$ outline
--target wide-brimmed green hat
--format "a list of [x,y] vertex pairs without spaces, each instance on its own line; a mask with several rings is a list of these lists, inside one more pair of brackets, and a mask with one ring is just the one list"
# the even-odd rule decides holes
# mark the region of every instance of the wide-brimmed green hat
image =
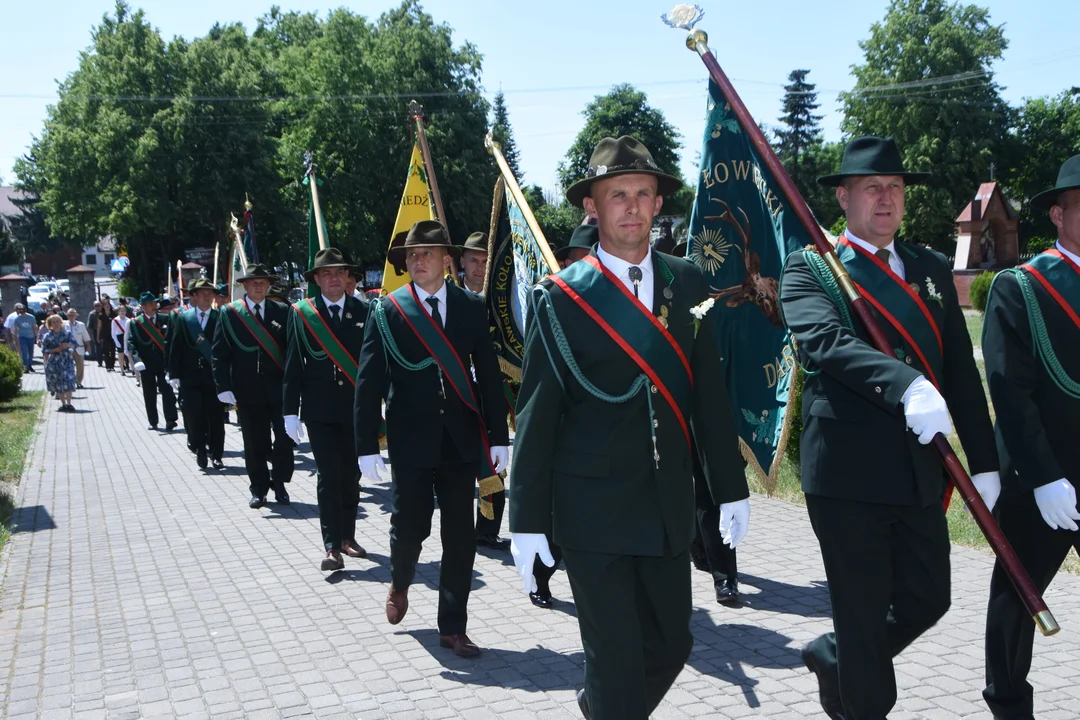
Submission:
[[817,182],[822,186],[838,187],[846,177],[862,176],[901,176],[906,184],[911,185],[925,183],[930,177],[930,173],[910,172],[904,169],[902,159],[894,138],[883,138],[869,136],[853,139],[845,148],[841,164],[840,172],[818,178]]
[[230,292],[229,287],[227,283],[221,283],[215,286],[215,291],[216,295],[221,296],[230,296]]
[[567,245],[556,250],[554,254],[557,260],[561,262],[567,258],[571,250],[576,249],[584,249],[589,250],[598,242],[599,238],[597,225],[583,224],[576,227],[572,233],[570,241]]
[[1055,187],[1044,191],[1032,197],[1030,203],[1033,208],[1042,209],[1047,209],[1053,205],[1060,194],[1068,190],[1080,188],[1080,153],[1068,159],[1060,168]]
[[271,285],[266,294],[267,297],[281,298],[283,300],[287,299],[289,292],[289,288],[281,282],[276,282]]
[[589,196],[592,183],[598,180],[626,174],[646,174],[656,176],[658,183],[657,195],[667,196],[681,188],[683,184],[680,179],[662,171],[655,162],[648,148],[631,136],[624,135],[618,138],[605,137],[598,142],[591,156],[585,177],[577,181],[566,190],[566,198],[573,205],[580,208],[585,197]]
[[258,263],[257,264],[249,265],[246,272],[242,275],[236,278],[236,282],[242,282],[247,280],[262,279],[270,280],[272,282],[277,280],[278,276],[270,272],[265,265]]
[[211,281],[205,278],[197,278],[188,285],[183,291],[190,294],[197,290],[209,290],[216,293],[216,288]]
[[353,266],[346,261],[341,251],[336,248],[331,247],[319,251],[316,255],[311,268],[305,272],[304,278],[310,282],[313,282],[315,273],[319,270],[329,268],[339,267],[348,270]]
[[482,232],[473,232],[466,240],[462,247],[462,251],[474,251],[488,253],[488,237],[486,233]]
[[450,243],[449,236],[446,230],[440,222],[432,220],[423,220],[415,223],[409,231],[404,242],[400,245],[391,247],[388,252],[388,259],[392,262],[402,262],[409,249],[414,248],[429,248],[440,247],[446,249],[451,255],[456,256],[460,255],[461,248]]
[[139,298],[139,303],[140,305],[152,302],[156,303],[160,303],[161,300],[153,293],[149,291],[144,291]]

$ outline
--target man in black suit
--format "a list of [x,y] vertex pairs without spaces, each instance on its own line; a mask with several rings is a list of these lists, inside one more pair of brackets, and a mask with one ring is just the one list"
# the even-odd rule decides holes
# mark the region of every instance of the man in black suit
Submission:
[[[996,440],[1003,467],[1001,496],[995,513],[1000,526],[1038,590],[1045,592],[1070,550],[1080,552],[1080,512],[1077,507],[1077,488],[1080,484],[1080,274],[1080,154],[1062,164],[1056,186],[1032,197],[1031,207],[1047,211],[1059,234],[1055,247],[995,278],[987,301],[982,344],[990,393],[996,413]],[[1028,720],[1033,719],[1033,687],[1026,679],[1031,666],[1035,624],[999,562],[992,575],[986,625],[986,687],[982,693],[995,719]]]
[[600,244],[583,259],[542,282],[533,292],[527,331],[510,494],[510,525],[513,556],[527,592],[535,590],[534,561],[538,555],[552,566],[547,535],[560,545],[576,605],[585,657],[585,688],[577,696],[583,716],[597,720],[645,720],[660,702],[688,660],[693,641],[690,631],[692,603],[689,549],[696,528],[690,428],[698,442],[712,496],[721,504],[727,541],[735,547],[745,534],[749,519],[748,491],[711,320],[695,324],[690,313],[708,301],[708,286],[699,267],[649,249],[650,228],[667,195],[680,189],[682,181],[660,170],[646,147],[630,136],[601,139],[592,155],[587,176],[566,190],[568,200],[596,218]]
[[256,509],[264,506],[268,491],[273,488],[276,502],[286,505],[291,501],[284,484],[291,481],[294,470],[293,443],[285,431],[282,407],[282,383],[285,366],[286,329],[290,312],[288,307],[267,297],[274,276],[262,264],[255,264],[236,280],[244,286],[245,298],[221,306],[212,349],[213,371],[219,401],[236,406],[244,444],[244,460],[250,483],[250,507]]
[[[438,622],[441,645],[466,658],[480,654],[480,649],[466,636],[467,606],[476,548],[473,519],[475,479],[481,478],[481,496],[503,488],[497,477],[507,464],[509,442],[499,365],[489,336],[486,306],[480,297],[445,282],[444,276],[456,247],[450,245],[445,229],[437,221],[421,221],[413,225],[403,245],[390,250],[391,262],[404,260],[413,281],[382,299],[372,313],[362,349],[355,401],[356,447],[363,475],[374,476],[385,470],[378,448],[381,402],[386,399],[386,434],[392,466],[390,551],[392,581],[385,606],[388,622],[398,624],[408,609],[408,594],[423,541],[429,536],[434,505],[433,493],[439,497],[442,549]],[[471,362],[476,378],[475,391],[469,370]]]
[[951,434],[954,420],[977,488],[986,496],[998,482],[998,464],[986,399],[949,267],[936,252],[894,239],[903,218],[905,186],[925,182],[928,174],[906,171],[893,139],[866,137],[854,139],[845,150],[840,173],[819,179],[819,184],[834,187],[848,226],[836,245],[839,258],[876,312],[893,352],[885,355],[871,344],[866,329],[850,320],[845,300],[825,287],[821,279],[831,273],[813,248],[789,255],[779,288],[783,316],[798,345],[801,363],[809,370],[803,390],[802,485],[828,579],[835,632],[825,633],[802,649],[803,664],[818,677],[821,703],[828,717],[884,720],[897,699],[892,659],[944,615],[950,604],[950,544],[943,503],[947,481],[940,458],[929,444],[937,433]]
[[283,391],[284,427],[290,438],[299,445],[304,436],[301,420],[307,425],[318,474],[317,496],[325,555],[320,566],[325,572],[343,569],[342,553],[355,558],[366,558],[366,552],[355,540],[356,516],[359,504],[359,481],[354,444],[352,388],[357,374],[357,360],[364,337],[364,329],[368,314],[368,301],[345,295],[346,277],[351,267],[336,248],[320,250],[305,277],[320,288],[319,296],[303,300],[292,307],[286,330],[287,346]]
[[148,430],[156,430],[158,425],[157,394],[161,393],[163,410],[166,422],[166,431],[172,431],[177,425],[178,415],[175,394],[166,379],[166,347],[169,340],[169,315],[158,312],[158,298],[150,292],[143,292],[139,300],[144,314],[131,321],[127,339],[128,347],[135,363],[134,368],[140,375],[140,380],[148,422]]
[[199,469],[207,469],[208,451],[215,470],[223,470],[224,425],[220,402],[217,398],[211,364],[211,346],[218,320],[218,311],[212,307],[214,293],[213,284],[201,278],[191,283],[186,290],[193,304],[190,309],[173,314],[170,321],[168,351],[168,373],[173,390],[179,392],[181,406],[184,416],[189,448],[194,448]]

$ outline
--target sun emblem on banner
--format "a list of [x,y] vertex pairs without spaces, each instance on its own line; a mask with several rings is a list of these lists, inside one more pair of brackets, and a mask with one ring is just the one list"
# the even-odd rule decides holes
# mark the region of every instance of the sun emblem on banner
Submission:
[[733,246],[726,239],[720,230],[712,228],[704,228],[701,232],[691,238],[690,249],[688,258],[709,274],[715,274],[720,268],[726,259]]

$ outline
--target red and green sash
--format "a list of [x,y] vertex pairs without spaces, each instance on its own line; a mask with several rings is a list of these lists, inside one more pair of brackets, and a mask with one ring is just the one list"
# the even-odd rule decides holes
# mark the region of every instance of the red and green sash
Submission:
[[284,359],[279,345],[262,324],[249,310],[245,301],[241,299],[223,306],[230,309],[253,337],[257,343],[280,369],[284,370]]
[[351,383],[355,386],[358,367],[357,362],[343,345],[331,329],[315,305],[314,301],[309,298],[296,303],[293,308],[301,321],[339,371],[347,377]]
[[1062,309],[1078,329],[1080,329],[1080,315],[1076,312],[1080,305],[1080,267],[1070,258],[1055,248],[1051,248],[1020,267],[1039,283]]
[[155,346],[164,353],[165,347],[165,338],[159,329],[147,319],[146,315],[141,315],[136,320],[136,324],[140,326]]
[[568,297],[591,317],[609,337],[615,341],[620,347],[647,376],[675,414],[689,445],[690,441],[689,425],[683,409],[691,407],[693,392],[693,378],[689,362],[677,342],[655,316],[627,289],[623,283],[594,256],[586,256],[582,261],[575,263],[551,279]]
[[940,380],[943,370],[943,345],[940,330],[925,302],[917,291],[892,271],[888,264],[863,248],[851,243],[847,238],[842,236],[837,246],[837,254],[847,269],[860,293],[912,348],[923,371],[931,382],[940,390]]
[[[492,494],[504,489],[491,460],[486,428],[479,403],[473,391],[472,379],[465,362],[459,356],[442,329],[423,306],[411,282],[386,295],[386,299],[394,305],[412,331],[438,365],[443,377],[466,407],[475,413],[480,429],[479,468],[480,494],[488,503]],[[492,515],[488,516],[482,503],[481,510],[487,518],[494,518],[490,506],[486,508]]]

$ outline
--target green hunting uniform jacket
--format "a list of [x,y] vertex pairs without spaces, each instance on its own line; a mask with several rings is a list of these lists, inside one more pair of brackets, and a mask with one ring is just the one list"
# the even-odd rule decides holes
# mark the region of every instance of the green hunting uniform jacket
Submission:
[[[800,362],[810,373],[805,378],[802,399],[803,432],[800,440],[802,487],[806,494],[861,502],[924,507],[942,500],[947,481],[941,461],[932,446],[919,444],[917,437],[907,429],[902,398],[909,385],[920,375],[918,359],[910,343],[873,309],[894,352],[889,356],[876,349],[854,315],[855,330],[846,327],[840,309],[808,265],[802,250],[790,254],[781,279],[780,296],[783,317],[797,343]],[[943,367],[939,381],[972,474],[997,470],[998,464],[986,398],[949,268],[938,252],[898,241],[894,246],[904,265],[906,284],[915,285],[941,335]],[[927,279],[932,282],[940,299],[931,299]]]
[[[695,532],[695,499],[690,445],[674,413],[653,385],[624,403],[614,404],[598,399],[578,382],[555,347],[546,310],[530,313],[520,391],[517,402],[517,432],[510,481],[510,531],[553,535],[555,543],[565,549],[617,555],[664,556],[666,551],[676,555],[688,549]],[[695,435],[712,495],[718,504],[748,498],[748,489],[712,322],[703,321],[696,338],[690,309],[708,298],[708,287],[700,270],[689,261],[653,252],[654,282],[653,315],[662,316],[661,307],[666,306],[670,332],[690,364],[694,383],[691,406],[680,408]],[[565,333],[567,343],[586,380],[610,395],[623,395],[643,372],[630,357],[581,307],[548,278],[541,284],[550,291],[553,309]],[[650,392],[657,415],[659,470],[654,461],[646,392]],[[670,286],[659,266],[661,259],[674,276]],[[547,352],[540,334],[545,336],[552,355]]]
[[[1016,276],[1006,271],[998,275],[993,284],[986,306],[982,346],[991,398],[996,412],[996,441],[1002,464],[1002,503],[1019,500],[1040,486],[1066,477],[1080,491],[1080,400],[1066,393],[1054,380],[1036,352],[1024,296]],[[1080,382],[1080,329],[1039,282],[1031,279],[1030,284],[1045,324],[1046,335],[1065,374],[1075,382]],[[1080,313],[1080,307],[1073,307],[1074,312]]]
[[[129,323],[129,331],[126,340],[134,361],[144,363],[148,372],[155,375],[166,372],[168,368],[167,361],[168,344],[170,339],[171,315],[164,313],[158,313],[153,316],[138,316]],[[144,328],[140,318],[144,317],[153,323],[165,340],[165,349],[159,348]]]

